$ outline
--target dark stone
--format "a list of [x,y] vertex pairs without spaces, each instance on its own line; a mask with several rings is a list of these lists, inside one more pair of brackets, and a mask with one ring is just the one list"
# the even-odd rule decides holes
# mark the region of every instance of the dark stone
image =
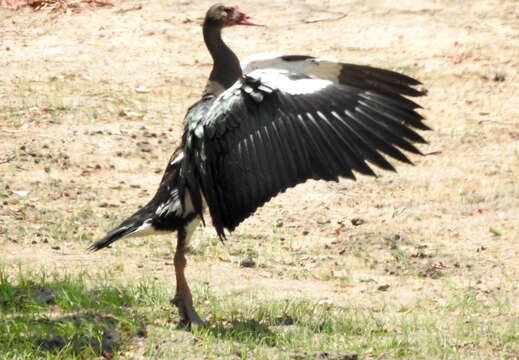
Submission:
[[104,353],[113,354],[116,349],[120,346],[120,339],[119,335],[116,330],[112,329],[105,329],[102,336],[102,352]]
[[94,352],[98,354],[101,353],[101,345],[98,339],[94,337],[91,337],[89,340],[89,344],[94,351]]
[[89,343],[93,350],[98,354],[102,354],[106,357],[112,357],[117,349],[120,345],[120,339],[118,334],[116,330],[112,329],[105,329],[102,334],[101,343],[97,338],[93,337],[89,338]]
[[351,221],[352,225],[357,226],[361,226],[359,225],[365,224],[365,220],[364,220],[360,218],[353,218]]
[[36,345],[40,347],[41,350],[49,352],[52,351],[61,349],[65,346],[65,342],[63,338],[62,337],[55,334],[54,333],[50,339],[38,339],[35,341]]
[[252,259],[248,258],[250,259],[245,259],[241,261],[240,266],[246,268],[252,268],[256,266],[256,262]]
[[294,320],[292,317],[288,315],[286,315],[276,318],[276,324],[281,325],[292,325],[294,324]]
[[496,72],[493,77],[493,81],[498,82],[504,82],[506,79],[506,73],[502,72]]
[[316,352],[315,355],[315,359],[318,360],[357,360],[359,356],[355,353],[347,351],[341,351],[339,352]]
[[147,333],[147,329],[145,325],[141,325],[137,330],[136,332],[136,336],[143,338],[146,338],[148,334]]
[[39,304],[55,305],[56,303],[56,299],[54,293],[49,289],[38,289],[32,297],[35,302]]
[[331,352],[321,351],[310,353],[302,351],[304,352],[296,352],[291,354],[289,358],[296,360],[307,360],[311,359],[320,360],[358,360],[358,354],[349,351],[345,351]]

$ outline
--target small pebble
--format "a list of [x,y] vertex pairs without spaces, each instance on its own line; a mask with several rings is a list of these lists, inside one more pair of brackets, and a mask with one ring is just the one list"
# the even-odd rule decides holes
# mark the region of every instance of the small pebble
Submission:
[[351,221],[352,225],[357,226],[359,226],[365,223],[365,220],[364,220],[360,218],[353,218]]
[[377,288],[378,291],[387,291],[390,287],[390,285],[389,284],[385,284],[383,285],[379,285]]
[[246,259],[241,261],[240,266],[246,268],[252,268],[256,266],[256,264],[254,260],[250,259]]

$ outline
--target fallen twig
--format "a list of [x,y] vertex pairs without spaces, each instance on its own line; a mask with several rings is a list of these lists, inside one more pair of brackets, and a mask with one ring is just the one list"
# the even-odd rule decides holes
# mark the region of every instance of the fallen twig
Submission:
[[432,151],[424,153],[422,154],[425,156],[438,155],[442,153],[442,151],[440,150],[435,150],[437,151]]
[[0,160],[0,164],[8,163],[9,162],[15,159],[16,156],[13,154],[8,154],[4,157],[5,158]]
[[126,13],[131,11],[135,11],[142,10],[142,5],[139,5],[137,6],[125,9],[120,9],[115,12],[117,14],[121,14]]
[[347,16],[347,14],[343,14],[340,14],[340,16],[333,18],[325,18],[309,19],[305,19],[301,21],[304,23],[313,23],[330,21],[334,21],[339,20]]

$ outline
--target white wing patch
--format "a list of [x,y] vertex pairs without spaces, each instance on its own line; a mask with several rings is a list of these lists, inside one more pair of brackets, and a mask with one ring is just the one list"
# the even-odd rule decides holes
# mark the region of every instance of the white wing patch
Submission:
[[174,188],[170,193],[171,197],[165,202],[159,205],[155,212],[156,216],[166,216],[170,214],[174,214],[178,216],[182,215],[182,208],[181,203],[179,198],[178,189]]
[[289,78],[289,71],[273,69],[261,69],[253,71],[249,75],[250,77],[257,78],[264,84],[270,87],[275,88],[292,95],[298,95],[314,93],[334,84],[332,81],[326,80],[310,78],[297,79],[295,80]]
[[310,58],[298,60],[285,60],[282,55],[275,53],[266,53],[264,54],[258,54],[246,58],[242,65],[243,73],[248,74],[259,69],[271,69],[286,70],[293,73],[300,73],[320,79],[332,81],[335,84],[339,84],[339,77],[344,64],[338,62],[316,58]]

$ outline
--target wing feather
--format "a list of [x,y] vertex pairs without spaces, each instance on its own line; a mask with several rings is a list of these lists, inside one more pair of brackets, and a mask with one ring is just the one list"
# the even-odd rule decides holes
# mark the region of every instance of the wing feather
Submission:
[[340,126],[336,121],[332,121],[326,116],[322,115],[321,117],[323,121],[323,126],[327,126],[335,135],[339,142],[338,147],[342,150],[342,154],[341,154],[344,158],[345,163],[344,163],[342,176],[355,180],[356,178],[354,174],[351,170],[355,170],[363,174],[368,175],[374,176],[376,174],[369,167],[362,158],[357,155],[352,145],[351,141],[348,141],[347,139],[341,131]]
[[300,133],[297,129],[297,124],[291,116],[286,113],[288,109],[284,107],[284,101],[280,101],[279,123],[281,132],[278,136],[281,142],[286,141],[290,148],[290,153],[294,155],[294,165],[296,169],[296,180],[300,181],[301,179],[312,178],[312,173],[309,168],[311,163],[308,152],[308,148],[304,144],[300,136]]
[[395,171],[394,167],[381,155],[374,149],[369,146],[371,144],[366,144],[365,140],[354,125],[354,113],[347,110],[345,110],[343,115],[334,113],[333,115],[340,120],[338,124],[342,125],[343,129],[342,128],[343,133],[347,135],[351,142],[354,144],[357,156],[374,164],[385,170],[391,171]]
[[302,130],[303,139],[309,143],[310,147],[311,164],[317,171],[317,178],[336,181],[337,179],[337,175],[334,170],[337,168],[335,159],[333,157],[333,153],[325,150],[327,142],[322,140],[321,135],[321,130],[319,126],[316,127],[312,117],[308,117],[309,111],[311,111],[310,103],[306,103],[299,97],[296,96],[290,99],[292,100],[296,119],[298,124]]
[[[356,114],[356,120],[365,130],[370,132],[379,139],[384,142],[384,145],[391,148],[395,145],[406,151],[416,154],[421,154],[421,152],[410,142],[403,138],[404,135],[398,130],[401,128],[395,128],[391,126],[384,126],[381,122],[376,120],[362,108],[359,108]],[[388,151],[392,150],[385,148],[382,151],[389,155],[392,155]],[[401,160],[401,161],[408,162],[405,160]]]
[[[384,153],[390,156],[395,159],[403,162],[410,163],[409,159],[396,148],[386,141],[387,140],[386,133],[381,134],[377,135],[376,129],[368,127],[361,117],[360,117],[358,112],[356,113],[352,113],[350,118],[353,120],[350,123],[357,133],[365,139],[366,143],[370,148],[375,149]],[[387,168],[385,169],[393,171],[395,170],[391,164],[388,162],[383,165]],[[379,157],[381,161],[386,160],[382,157]]]
[[[296,181],[298,173],[295,155],[297,151],[288,132],[282,128],[284,118],[278,113],[271,125],[272,138],[276,143],[278,150],[278,156],[280,157],[286,172],[286,185],[287,187]],[[287,141],[282,141],[284,139]],[[278,128],[282,129],[281,131]]]
[[421,143],[426,143],[425,139],[417,133],[408,127],[406,125],[405,121],[400,118],[399,114],[383,110],[384,108],[377,108],[377,104],[373,104],[369,103],[368,104],[362,103],[363,106],[358,108],[357,111],[365,114],[382,126],[389,129],[393,129],[396,135],[414,142]]
[[274,168],[274,172],[273,176],[276,180],[275,188],[276,193],[272,194],[275,195],[281,189],[286,188],[289,184],[288,176],[283,156],[277,142],[273,138],[272,122],[269,124],[261,127],[261,131],[264,136],[268,150],[267,152],[269,164],[271,168]]
[[385,127],[365,113],[363,109],[359,109],[355,115],[354,119],[360,127],[362,127],[364,131],[369,132],[380,144],[380,150],[395,159],[405,162],[408,160],[402,159],[400,153],[393,153],[397,149],[393,146],[395,145],[402,149],[415,154],[421,154],[419,150],[409,142],[403,138],[403,134],[399,130],[389,126]]

